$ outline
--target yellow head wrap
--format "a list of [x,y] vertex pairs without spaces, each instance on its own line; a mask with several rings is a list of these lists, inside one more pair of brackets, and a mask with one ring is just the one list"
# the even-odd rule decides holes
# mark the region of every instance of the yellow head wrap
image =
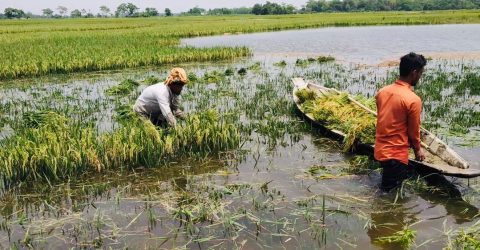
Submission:
[[170,73],[165,82],[166,85],[170,85],[173,82],[179,81],[185,84],[188,82],[188,77],[184,69],[182,68],[173,68],[170,72]]

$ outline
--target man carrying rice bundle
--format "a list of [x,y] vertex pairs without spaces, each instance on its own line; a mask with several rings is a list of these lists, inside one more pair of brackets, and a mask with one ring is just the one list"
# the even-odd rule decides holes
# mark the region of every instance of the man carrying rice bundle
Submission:
[[383,169],[381,188],[387,191],[401,184],[404,179],[408,178],[412,170],[408,165],[408,154],[409,146],[413,148],[415,154],[416,160],[423,161],[426,157],[421,147],[420,132],[420,116],[422,108],[422,101],[413,91],[413,87],[417,84],[423,73],[426,62],[425,58],[421,55],[416,54],[412,52],[402,57],[400,63],[400,78],[392,84],[385,87],[379,90],[376,96],[377,112],[378,112],[374,155]]
[[144,89],[136,101],[133,108],[135,112],[149,119],[154,125],[161,126],[167,125],[172,126],[176,126],[176,117],[183,118],[184,114],[179,107],[179,96],[185,84],[187,84],[188,80],[187,74],[183,68],[173,68],[170,73],[165,82],[161,82],[150,86]]

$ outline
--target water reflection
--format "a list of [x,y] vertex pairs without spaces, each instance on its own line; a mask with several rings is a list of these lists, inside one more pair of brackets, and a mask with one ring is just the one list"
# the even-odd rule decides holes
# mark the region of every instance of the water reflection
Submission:
[[[405,182],[403,186],[389,193],[380,195],[378,198],[373,200],[371,218],[373,226],[367,230],[371,243],[386,249],[404,249],[405,245],[402,241],[396,242],[385,241],[386,237],[398,236],[399,232],[408,233],[408,229],[417,230],[431,230],[428,226],[422,224],[430,224],[424,221],[443,219],[451,217],[455,220],[455,224],[461,224],[475,221],[479,213],[479,209],[463,199],[459,187],[443,176],[438,174],[428,175],[422,174],[416,179],[411,179]],[[438,204],[446,210],[446,214],[431,218],[431,214],[435,214],[435,212],[427,212],[431,209],[436,208]],[[432,234],[433,238],[426,239],[433,242],[444,240],[437,237],[438,235]],[[430,205],[423,204],[418,201],[417,195]]]

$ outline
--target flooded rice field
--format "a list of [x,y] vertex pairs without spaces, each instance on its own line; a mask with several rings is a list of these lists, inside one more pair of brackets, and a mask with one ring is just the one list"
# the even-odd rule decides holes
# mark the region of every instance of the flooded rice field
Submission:
[[[434,176],[421,176],[409,180],[396,192],[383,193],[379,190],[380,176],[377,164],[367,157],[344,153],[339,143],[326,137],[316,128],[307,123],[295,112],[290,79],[298,76],[352,93],[372,97],[377,89],[395,79],[396,68],[368,67],[294,56],[261,60],[255,54],[254,58],[229,63],[184,65],[192,80],[184,91],[182,105],[189,114],[215,109],[219,115],[234,123],[240,134],[240,146],[214,155],[171,159],[157,167],[129,167],[82,174],[65,181],[39,182],[22,182],[1,191],[0,212],[0,248],[153,248],[233,249],[294,248],[304,249],[321,248],[395,249],[410,248],[438,249],[443,248],[478,247],[480,224],[478,216],[480,186],[477,179],[467,180]],[[100,134],[108,134],[122,126],[117,118],[125,105],[129,105],[147,84],[146,79],[164,79],[170,67],[30,79],[3,84],[1,91],[0,144],[12,138],[22,126],[27,113],[40,110],[52,110],[69,118],[72,123],[93,128]],[[441,60],[429,60],[424,77],[417,90],[424,100],[423,122],[425,126],[435,132],[475,167],[480,167],[480,68],[477,61]],[[143,83],[126,96],[113,96],[106,94],[108,89],[119,85],[125,78]],[[346,60],[348,55],[341,51],[339,57]],[[371,29],[388,29],[392,27],[372,27]],[[361,58],[354,55],[352,61]],[[382,52],[380,60],[387,54]]]

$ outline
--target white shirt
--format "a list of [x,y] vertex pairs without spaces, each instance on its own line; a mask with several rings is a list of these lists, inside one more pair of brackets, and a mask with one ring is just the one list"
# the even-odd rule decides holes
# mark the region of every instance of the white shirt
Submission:
[[178,106],[178,95],[173,94],[168,86],[167,86],[162,82],[149,86],[143,90],[141,94],[137,99],[133,109],[138,113],[148,117],[155,117],[161,120],[166,120],[170,126],[175,126],[176,122],[175,115],[180,115],[181,111]]

